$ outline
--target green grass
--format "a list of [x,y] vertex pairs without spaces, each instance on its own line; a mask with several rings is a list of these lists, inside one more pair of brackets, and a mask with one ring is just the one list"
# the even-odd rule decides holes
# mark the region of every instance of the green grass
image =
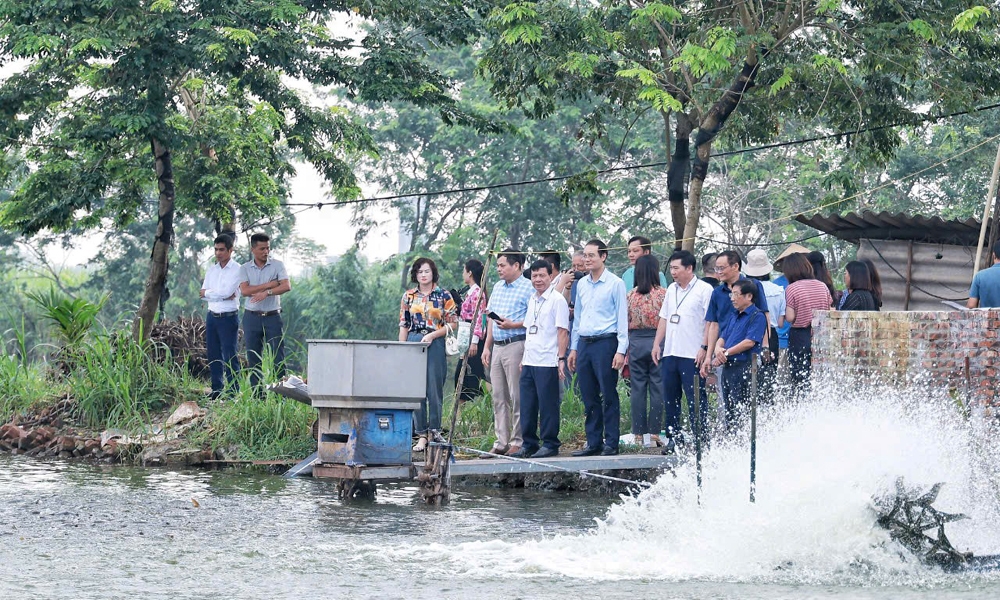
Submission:
[[58,396],[59,387],[46,379],[44,366],[31,363],[23,363],[18,357],[0,354],[0,424],[9,422],[15,415],[24,414],[50,403]]
[[[237,458],[245,460],[296,459],[304,458],[316,450],[316,442],[312,435],[312,424],[316,417],[316,410],[301,403],[272,394],[266,394],[261,398],[250,386],[250,371],[244,370],[238,375],[238,387],[225,395],[223,403],[213,405],[209,413],[208,429],[191,437],[192,442],[217,450],[221,448],[229,455],[235,453]],[[277,380],[270,350],[266,348],[262,363],[262,381],[269,382]]]
[[[198,398],[200,386],[183,368],[178,367],[167,357],[161,362],[151,356],[148,347],[135,342],[128,334],[121,332],[110,336],[101,335],[84,344],[69,379],[70,390],[77,403],[76,415],[84,425],[96,428],[119,428],[131,431],[140,431],[150,423],[152,413],[183,401]],[[162,354],[169,355],[169,350],[161,349]]]

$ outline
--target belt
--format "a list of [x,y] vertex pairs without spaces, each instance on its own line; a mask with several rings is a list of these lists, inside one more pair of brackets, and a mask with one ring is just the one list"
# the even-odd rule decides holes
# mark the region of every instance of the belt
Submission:
[[497,346],[503,346],[522,341],[526,341],[526,335],[522,334],[520,335],[516,335],[510,338],[503,340],[495,340],[494,343]]
[[263,311],[245,310],[245,314],[246,313],[252,314],[261,317],[265,317],[277,315],[280,315],[281,311],[280,308],[276,310],[268,311]]
[[238,311],[233,311],[218,313],[212,311],[208,311],[210,315],[216,318],[225,318],[239,315],[238,314]]
[[608,333],[592,336],[587,336],[581,335],[580,339],[589,343],[598,341],[606,339],[616,338],[618,333]]

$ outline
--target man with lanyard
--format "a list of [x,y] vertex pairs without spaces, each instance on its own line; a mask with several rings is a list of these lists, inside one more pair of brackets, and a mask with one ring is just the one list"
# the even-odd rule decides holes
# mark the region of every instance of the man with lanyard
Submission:
[[523,444],[519,452],[508,455],[516,457],[544,458],[557,455],[560,444],[558,437],[560,421],[560,395],[559,382],[567,377],[564,355],[569,343],[569,309],[564,297],[551,287],[553,272],[557,272],[549,261],[537,260],[530,266],[531,282],[535,292],[530,298],[524,324],[527,331],[520,377],[521,420]]
[[[708,323],[705,343],[702,349],[714,348],[720,334],[720,326],[734,311],[731,295],[733,287],[737,282],[746,280],[756,287],[758,291],[754,298],[754,304],[764,314],[766,320],[768,310],[763,289],[759,282],[747,279],[741,272],[742,260],[737,252],[732,250],[728,250],[719,254],[716,260],[716,273],[720,280],[720,285],[714,289],[707,314],[705,319]],[[701,362],[700,368],[703,377],[707,375],[712,366],[712,362],[711,358]],[[725,393],[720,383],[720,394],[724,400]]]
[[[635,264],[640,256],[651,254],[652,244],[651,240],[643,236],[634,236],[627,242],[627,257],[630,263],[630,267],[622,274],[622,279],[626,287],[626,293],[635,287]],[[660,286],[666,288],[667,284],[665,276],[661,271],[659,275]]]
[[521,275],[525,257],[519,250],[508,248],[498,255],[497,266],[500,279],[494,286],[487,308],[487,315],[494,322],[488,328],[482,358],[484,366],[490,369],[496,440],[491,450],[493,454],[515,454],[521,450],[522,440],[520,416],[520,365],[523,357],[526,332],[524,325],[528,302],[533,290],[531,283]]
[[269,256],[270,249],[269,236],[261,233],[251,235],[251,249],[252,259],[240,267],[240,293],[246,298],[243,319],[243,330],[247,353],[247,363],[251,370],[250,381],[253,388],[259,388],[261,376],[260,367],[265,342],[272,352],[276,375],[279,379],[284,374],[283,327],[281,316],[280,296],[291,289],[290,282],[283,263]]
[[568,359],[570,371],[576,371],[584,407],[587,444],[583,449],[573,452],[572,456],[617,455],[620,435],[620,403],[617,390],[618,374],[625,364],[625,354],[628,347],[628,315],[625,283],[605,268],[608,252],[606,243],[595,239],[587,243],[584,250],[585,267],[590,275],[579,280],[574,331],[571,336],[571,349]]
[[708,325],[705,319],[713,292],[713,287],[695,276],[696,258],[688,251],[678,251],[669,257],[669,269],[674,282],[668,287],[660,313],[652,353],[653,362],[660,365],[664,389],[663,394],[666,411],[665,425],[668,437],[663,453],[674,452],[675,443],[684,441],[681,432],[681,404],[682,390],[690,407],[689,418],[694,434],[707,441],[707,428],[708,399],[704,389],[704,378],[699,376],[700,396],[700,427],[694,432],[694,379],[699,372],[697,365],[706,359],[706,352],[702,346],[705,342]]
[[734,310],[723,323],[720,335],[714,346],[714,365],[722,368],[722,386],[724,391],[727,429],[731,434],[736,431],[748,409],[751,396],[751,366],[755,356],[760,353],[767,329],[767,316],[754,305],[755,297],[759,295],[759,290],[753,281],[744,279],[732,285],[731,301]]
[[239,368],[237,353],[237,346],[239,326],[238,311],[238,298],[240,283],[240,265],[235,261],[231,260],[233,251],[233,238],[224,232],[214,240],[214,253],[217,262],[208,268],[199,296],[208,302],[206,321],[206,349],[211,378],[211,399],[215,400],[220,397],[226,384],[231,386],[235,385],[235,376]]

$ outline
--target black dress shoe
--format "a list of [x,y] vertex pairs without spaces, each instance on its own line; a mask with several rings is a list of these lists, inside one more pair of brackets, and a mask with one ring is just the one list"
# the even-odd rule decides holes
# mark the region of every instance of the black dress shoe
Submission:
[[556,449],[545,447],[543,447],[540,449],[531,456],[532,459],[536,459],[552,457],[558,455],[558,450]]
[[585,446],[584,448],[572,452],[571,456],[577,457],[586,456],[593,456],[601,454],[603,446]]
[[526,449],[522,448],[513,453],[508,453],[507,456],[514,458],[529,458],[535,453],[536,449]]
[[613,456],[619,454],[618,448],[609,446],[605,446],[601,454],[603,456]]

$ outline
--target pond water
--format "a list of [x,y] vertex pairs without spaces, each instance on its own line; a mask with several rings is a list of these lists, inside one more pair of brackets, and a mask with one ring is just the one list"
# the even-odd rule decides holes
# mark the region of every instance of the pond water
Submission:
[[1000,597],[1000,573],[948,574],[913,562],[873,524],[870,497],[902,476],[913,485],[947,481],[936,507],[971,517],[948,527],[955,546],[982,554],[1000,553],[996,440],[927,397],[918,402],[900,393],[871,391],[864,400],[791,405],[761,416],[757,503],[747,502],[749,452],[745,440],[718,446],[706,455],[703,488],[699,496],[691,464],[680,468],[637,497],[604,498],[581,494],[468,487],[455,490],[450,506],[436,509],[419,505],[414,486],[381,487],[375,504],[346,504],[338,500],[333,483],[232,471],[178,471],[0,457],[0,590],[5,598],[499,598],[833,598],[994,599]]

